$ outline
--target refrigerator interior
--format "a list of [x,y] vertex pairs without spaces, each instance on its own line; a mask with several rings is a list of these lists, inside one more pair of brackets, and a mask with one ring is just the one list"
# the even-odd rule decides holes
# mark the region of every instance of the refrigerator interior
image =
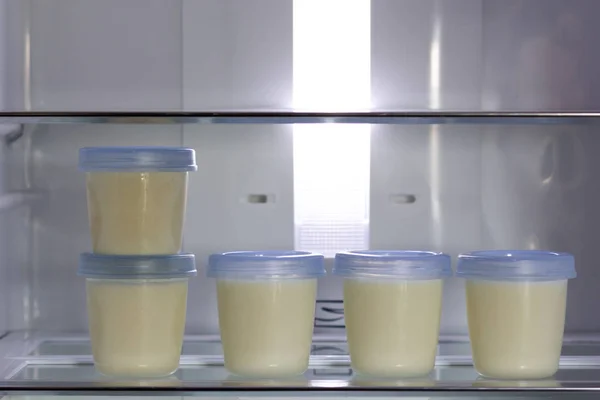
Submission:
[[[376,123],[337,124],[327,123],[295,124],[293,119],[239,123],[177,123],[139,118],[104,124],[102,118],[32,123],[6,117],[0,129],[0,306],[0,390],[13,381],[23,389],[42,381],[46,388],[105,382],[93,369],[87,331],[84,282],[76,274],[78,255],[90,249],[84,176],[77,168],[77,149],[87,146],[184,146],[196,149],[199,171],[190,175],[184,249],[197,255],[198,278],[191,280],[182,368],[166,387],[194,381],[201,386],[237,384],[221,366],[215,283],[205,277],[205,261],[210,253],[231,250],[297,249],[324,252],[330,262],[334,252],[352,248],[437,250],[453,255],[476,249],[547,249],[575,254],[578,278],[570,282],[562,368],[550,385],[567,386],[563,381],[600,382],[600,321],[593,312],[600,299],[596,249],[600,219],[600,182],[593,172],[600,167],[598,124],[566,120],[515,123],[467,118],[450,123]],[[170,0],[2,0],[0,39],[0,109],[6,112],[168,111],[270,111],[310,110],[318,112],[435,110],[464,111],[572,111],[600,109],[599,52],[595,51],[600,3],[593,0],[351,0]],[[306,380],[351,380],[343,325],[341,281],[330,276],[320,281],[311,370],[297,384],[303,386]],[[472,388],[478,377],[470,365],[463,283],[453,278],[445,285],[438,365],[431,381]]]

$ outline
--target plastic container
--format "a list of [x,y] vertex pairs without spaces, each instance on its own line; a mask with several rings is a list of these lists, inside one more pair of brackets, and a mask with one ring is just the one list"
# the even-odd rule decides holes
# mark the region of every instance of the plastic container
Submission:
[[101,147],[97,148],[81,148],[79,155],[79,168],[87,173],[87,193],[89,221],[94,253],[128,255],[157,254],[176,254],[181,250],[187,191],[187,172],[197,170],[194,150],[185,148],[149,147]]
[[474,365],[477,371],[485,377],[497,379],[539,379],[551,377],[558,370],[564,327],[567,290],[567,280],[576,277],[573,255],[543,251],[513,250],[495,250],[491,251],[478,251],[460,255],[457,268],[457,276],[465,278],[469,329]]
[[344,311],[352,368],[359,374],[385,378],[391,377],[404,378],[425,376],[433,369],[437,350],[442,302],[443,279],[452,275],[450,257],[446,254],[423,251],[354,251],[336,254],[333,274],[344,277]]
[[143,378],[150,378],[168,376],[178,369],[185,327],[188,279],[196,273],[194,258],[193,254],[185,254],[166,256],[116,256],[85,253],[80,256],[79,275],[86,277],[86,286],[89,328],[95,365],[100,373],[111,376]]
[[269,251],[257,252],[243,251],[211,255],[209,261],[208,276],[217,278],[219,321],[226,369],[232,374],[251,377],[268,378],[299,375],[307,369],[312,341],[314,315],[317,289],[317,278],[325,274],[323,256],[308,252],[292,251]]

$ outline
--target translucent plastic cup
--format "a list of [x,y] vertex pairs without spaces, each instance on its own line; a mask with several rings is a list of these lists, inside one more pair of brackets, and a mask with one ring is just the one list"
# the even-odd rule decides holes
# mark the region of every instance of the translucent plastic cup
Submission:
[[195,275],[194,255],[186,254],[170,256],[114,256],[86,253],[81,256],[79,274],[86,277],[87,304],[90,335],[95,366],[100,373],[111,376],[139,378],[151,378],[168,376],[178,369],[185,327],[188,281],[189,276]]
[[563,337],[567,292],[567,280],[576,277],[573,255],[542,251],[513,250],[479,251],[460,255],[456,274],[466,279],[467,310],[470,338],[475,369],[483,376],[496,379],[541,379],[551,377],[558,369]]
[[434,367],[438,341],[442,301],[443,279],[452,275],[450,258],[446,254],[420,251],[354,251],[337,254],[333,274],[344,277],[344,314],[352,367],[358,374],[384,378],[392,377],[401,378],[419,377],[429,374]]
[[194,149],[181,148],[142,147],[108,147],[104,148],[84,148],[80,150],[79,168],[87,173],[87,182],[88,215],[94,253],[132,255],[157,254],[176,254],[181,250],[187,191],[187,172],[196,170]]
[[226,369],[232,374],[250,377],[272,378],[299,375],[307,370],[311,348],[318,277],[325,274],[323,256],[307,252],[291,251],[266,251],[262,252],[233,252],[211,255],[209,262],[208,276],[217,278],[219,321]]

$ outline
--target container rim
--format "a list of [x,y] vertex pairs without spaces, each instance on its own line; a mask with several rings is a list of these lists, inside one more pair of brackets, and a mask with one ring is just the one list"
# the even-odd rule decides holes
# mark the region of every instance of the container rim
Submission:
[[557,280],[572,279],[576,277],[575,262],[573,255],[568,253],[540,250],[485,250],[460,254],[458,258],[457,271],[457,276],[468,279],[509,280]]
[[79,170],[86,172],[189,172],[197,170],[195,155],[195,150],[190,148],[174,147],[84,147],[79,150]]
[[325,275],[324,259],[323,255],[306,251],[266,250],[268,251],[236,251],[213,254],[209,257],[208,262],[207,276],[212,278],[235,279],[266,279],[315,278]]
[[347,278],[391,278],[411,280],[436,279],[442,279],[452,276],[451,261],[450,256],[440,252],[416,250],[361,250],[336,253],[333,274]]
[[195,256],[190,253],[183,253],[175,255],[111,255],[91,253],[80,254],[78,275],[88,278],[107,279],[160,279],[183,278],[190,277],[196,275]]

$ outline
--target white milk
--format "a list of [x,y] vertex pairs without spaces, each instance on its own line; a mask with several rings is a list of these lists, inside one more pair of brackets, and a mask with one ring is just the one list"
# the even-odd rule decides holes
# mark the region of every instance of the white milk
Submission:
[[475,368],[481,374],[488,377],[500,379],[538,379],[552,376],[557,371],[561,350],[565,317],[567,286],[567,280],[540,282],[491,281],[475,280],[467,280],[466,287],[469,330]]
[[107,375],[130,377],[158,377],[170,375],[178,368],[183,339],[185,323],[188,279],[140,280],[106,280],[86,279],[89,326],[95,365],[98,371]]
[[87,194],[89,219],[94,252],[106,254],[176,254],[181,250],[187,187],[187,172],[89,172],[87,176]]
[[270,377],[289,376],[301,374],[307,369],[312,340],[317,284],[317,279],[251,280],[237,280],[219,279],[217,283],[218,297],[219,320],[225,359],[225,365],[228,371],[237,375],[257,377]]
[[443,280],[345,279],[344,284],[344,305],[345,319],[352,366],[357,373],[381,377],[411,377],[427,375],[434,367],[438,341],[441,310]]

